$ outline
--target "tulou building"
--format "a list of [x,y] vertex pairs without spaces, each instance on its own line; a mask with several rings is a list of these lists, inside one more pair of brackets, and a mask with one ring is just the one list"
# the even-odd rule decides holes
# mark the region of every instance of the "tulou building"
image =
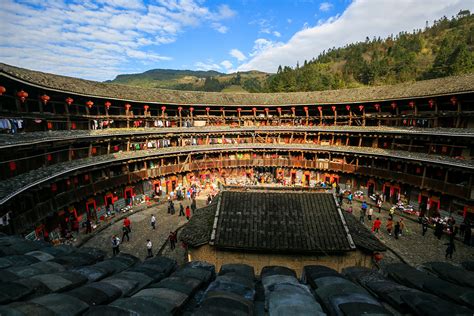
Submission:
[[0,212],[3,232],[41,235],[55,230],[69,220],[79,227],[88,218],[99,223],[110,209],[120,209],[140,198],[164,196],[179,186],[198,181],[204,184],[216,181],[226,185],[238,177],[252,177],[256,172],[269,171],[284,185],[297,187],[313,187],[320,182],[345,184],[349,188],[366,188],[369,195],[378,191],[386,201],[402,201],[419,207],[425,214],[449,214],[461,218],[474,216],[473,172],[474,74],[395,85],[332,91],[262,94],[189,92],[153,89],[102,83],[38,72],[0,63],[0,122],[2,130],[0,137]]
[[[393,257],[381,262],[382,252],[391,248],[387,238],[383,244],[375,233],[341,207],[342,193],[384,200],[388,204],[410,205],[423,217],[449,216],[458,223],[474,219],[474,74],[394,85],[332,91],[262,94],[190,92],[142,88],[91,81],[28,70],[0,63],[0,315],[362,315],[472,315],[474,307],[474,265],[471,252],[459,266],[443,261],[425,262],[416,269],[392,249]],[[165,215],[167,199],[185,199],[186,190],[198,187],[217,194],[202,208],[186,209],[185,217],[170,211],[166,219],[158,217],[155,231],[155,214]],[[93,247],[61,244],[69,230],[99,238]],[[419,248],[441,247],[440,235],[437,240],[415,239]],[[148,257],[142,262],[140,251],[135,251],[145,239]],[[118,228],[123,234],[121,247],[134,253],[119,252]],[[162,239],[163,245],[152,253],[152,241]],[[451,233],[448,248],[454,246],[455,233]],[[135,204],[144,208],[127,213]],[[176,230],[170,223],[186,223]],[[200,196],[198,202],[204,206],[206,196]],[[180,244],[174,244],[178,231]],[[167,219],[167,228],[159,227]],[[91,234],[91,225],[99,229]],[[107,256],[112,247],[114,256]],[[131,233],[129,214],[133,222]]]

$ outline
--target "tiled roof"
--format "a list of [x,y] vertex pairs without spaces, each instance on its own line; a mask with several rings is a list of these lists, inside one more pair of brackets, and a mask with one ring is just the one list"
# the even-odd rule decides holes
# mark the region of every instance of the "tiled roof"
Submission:
[[217,248],[275,252],[300,253],[314,253],[341,252],[353,250],[355,246],[342,220],[342,215],[336,205],[332,194],[324,193],[317,193],[274,191],[257,191],[243,192],[225,191],[221,193],[216,215],[218,219],[214,243]]
[[117,84],[104,83],[34,71],[0,63],[0,72],[11,78],[16,79],[48,89],[86,96],[125,100],[131,102],[144,102],[166,104],[226,105],[273,105],[326,104],[372,102],[391,100],[409,99],[443,95],[449,95],[474,91],[474,74],[470,74],[394,85],[368,87],[364,88],[305,92],[281,93],[223,93],[188,91],[183,91],[143,88]]
[[357,247],[370,252],[386,251],[386,246],[379,240],[361,223],[352,215],[344,212],[344,217],[347,223],[349,230],[354,242]]
[[191,246],[196,247],[208,243],[210,238],[211,233],[215,215],[217,204],[218,196],[213,199],[213,201],[211,204],[205,207],[196,210],[190,220],[183,228],[180,234],[180,240]]

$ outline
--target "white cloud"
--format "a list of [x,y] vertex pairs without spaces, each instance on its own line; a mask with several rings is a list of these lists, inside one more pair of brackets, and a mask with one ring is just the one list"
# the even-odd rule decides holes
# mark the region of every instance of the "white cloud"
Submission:
[[320,4],[319,10],[323,12],[326,12],[330,10],[331,8],[332,10],[333,5],[331,3],[327,2],[324,2]]
[[238,67],[238,71],[257,70],[272,72],[276,72],[278,65],[295,65],[297,61],[309,60],[315,57],[324,50],[333,47],[341,47],[347,44],[364,40],[367,36],[371,38],[375,36],[385,37],[403,31],[411,31],[425,26],[425,21],[432,21],[445,15],[449,17],[456,14],[462,9],[474,10],[474,1],[467,2],[462,0],[407,0],[391,1],[369,0],[354,0],[341,15],[334,17],[319,25],[300,30],[287,43],[274,43],[270,45],[261,41],[260,49],[248,62]]
[[212,23],[211,25],[213,29],[214,29],[220,33],[224,34],[227,33],[228,29],[227,27],[222,25],[223,24],[217,23]]
[[209,60],[205,62],[196,62],[193,66],[197,69],[195,70],[203,70],[205,71],[210,70],[221,71],[221,67],[220,65],[215,63],[211,60]]
[[233,64],[228,60],[225,60],[221,62],[220,65],[225,68],[228,73],[233,67]]
[[275,31],[274,30],[273,35],[277,37],[281,37],[281,33],[277,31]]
[[236,49],[232,49],[229,53],[232,57],[236,58],[239,62],[243,61],[247,58],[246,57],[240,50]]
[[153,67],[173,58],[159,53],[159,46],[175,42],[186,29],[208,24],[219,32],[224,33],[228,30],[223,22],[237,14],[226,4],[212,9],[205,6],[201,0],[157,0],[146,3],[141,0],[92,0],[82,1],[44,0],[1,0],[2,6],[0,13],[0,60],[13,65],[43,71],[97,80],[111,79],[116,75],[130,69],[136,71],[142,67]]

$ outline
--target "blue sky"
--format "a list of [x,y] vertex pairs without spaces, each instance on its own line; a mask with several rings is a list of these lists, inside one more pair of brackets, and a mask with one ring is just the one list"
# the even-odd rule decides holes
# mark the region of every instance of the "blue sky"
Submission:
[[278,65],[294,66],[297,61],[301,63],[314,57],[324,50],[375,36],[385,37],[391,34],[421,28],[444,15],[449,17],[464,9],[474,10],[474,1],[454,0],[213,0],[1,0],[0,25],[0,62],[37,70],[101,81],[111,79],[121,73],[135,73],[157,68],[205,70],[211,69],[223,72],[257,70],[276,72]]

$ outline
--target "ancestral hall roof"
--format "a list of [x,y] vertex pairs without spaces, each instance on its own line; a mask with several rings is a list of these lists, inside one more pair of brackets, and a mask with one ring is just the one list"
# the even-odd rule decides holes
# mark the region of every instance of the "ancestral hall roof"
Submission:
[[465,93],[474,91],[474,74],[462,75],[422,81],[404,83],[400,84],[352,89],[330,90],[325,91],[282,93],[221,93],[142,88],[118,84],[103,83],[35,71],[0,63],[0,73],[5,76],[47,89],[86,96],[106,98],[113,100],[117,99],[132,102],[145,102],[163,104],[179,104],[184,105],[188,104],[203,105],[270,105],[327,104],[373,102],[417,98]]
[[197,211],[182,231],[180,238],[190,246],[197,247],[210,242],[217,248],[253,251],[291,253],[333,253],[349,251],[359,248],[369,251],[385,251],[385,246],[364,227],[358,224],[356,220],[349,219],[339,210],[331,193],[318,193],[301,190],[297,191],[285,189],[277,190],[223,191],[214,199],[212,204]]

